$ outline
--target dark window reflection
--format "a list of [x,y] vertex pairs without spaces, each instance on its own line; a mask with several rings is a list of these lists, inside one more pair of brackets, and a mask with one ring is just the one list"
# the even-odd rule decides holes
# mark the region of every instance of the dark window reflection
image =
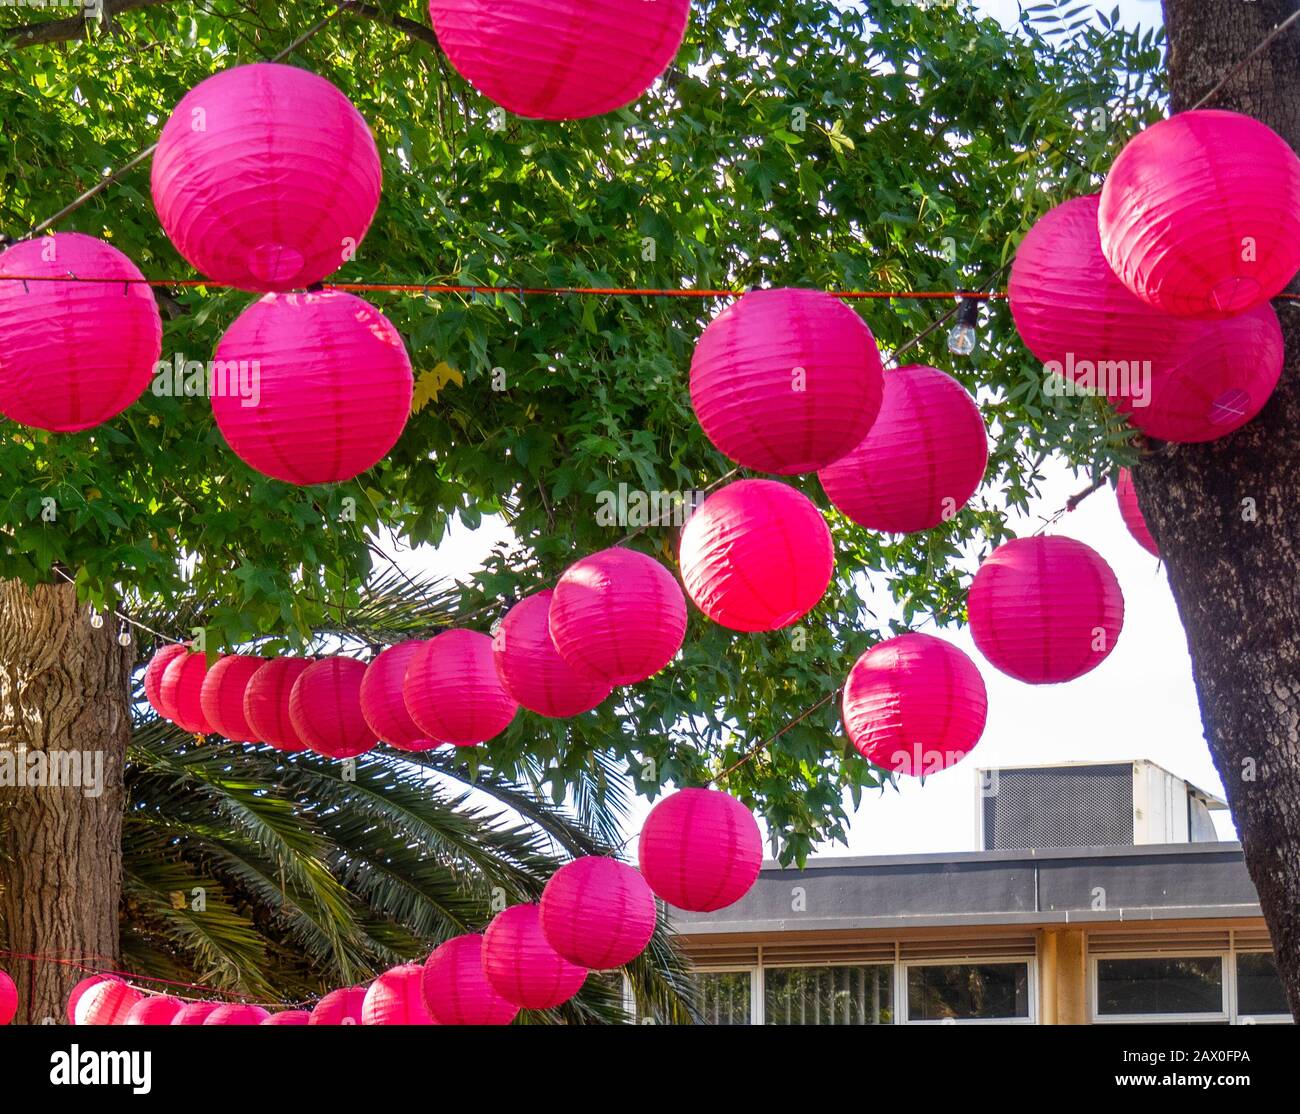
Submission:
[[1222,963],[1219,957],[1152,957],[1144,958],[1099,960],[1098,965],[1098,1015],[1189,1014],[1223,1012],[1222,981]]
[[774,968],[765,969],[764,1019],[766,1024],[829,1025],[888,1024],[893,1022],[893,968],[889,965]]
[[914,1021],[925,1021],[1029,1018],[1028,966],[1023,963],[988,963],[984,964],[951,964],[912,966],[908,968],[908,1017]]
[[1290,1015],[1290,1010],[1274,957],[1271,953],[1244,953],[1237,956],[1237,984],[1238,1016],[1247,1016],[1275,1014]]

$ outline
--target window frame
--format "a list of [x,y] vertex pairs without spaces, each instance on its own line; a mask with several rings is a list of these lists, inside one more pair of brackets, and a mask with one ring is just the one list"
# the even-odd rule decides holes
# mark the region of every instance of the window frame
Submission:
[[[766,1024],[766,971],[771,970],[816,969],[828,970],[839,968],[874,967],[888,968],[891,973],[890,1007],[893,1015],[890,1021],[881,1025],[896,1025],[901,1023],[898,1008],[899,960],[895,958],[854,962],[829,962],[819,961],[763,964],[761,960],[757,970],[757,994],[753,999],[755,1007],[754,1016],[759,1019],[752,1023],[762,1026]],[[863,1023],[861,1027],[876,1027]]]
[[[971,955],[907,960],[898,960],[899,975],[896,979],[896,1023],[906,1025],[1038,1025],[1038,954],[980,957]],[[941,966],[1000,966],[1023,965],[1027,973],[1028,1008],[1026,1017],[972,1018],[948,1018],[936,1020],[911,1019],[908,998],[908,971],[914,967]]]
[[[1232,950],[1184,948],[1153,951],[1132,950],[1101,955],[1089,954],[1088,980],[1090,1021],[1096,1024],[1230,1024],[1235,998],[1235,962],[1229,962]],[[1219,959],[1221,975],[1221,1010],[1216,1013],[1145,1013],[1100,1015],[1099,1010],[1099,966],[1102,961],[1124,960],[1178,959],[1180,958]],[[1234,981],[1234,986],[1229,986],[1230,978]]]
[[1231,961],[1229,965],[1232,983],[1230,1002],[1231,1012],[1230,1024],[1238,1025],[1245,1024],[1294,1024],[1294,1018],[1288,1013],[1256,1014],[1242,1014],[1240,1010],[1237,960],[1239,956],[1257,954],[1273,955],[1272,949],[1262,947],[1249,947],[1241,948],[1233,947],[1229,953]]

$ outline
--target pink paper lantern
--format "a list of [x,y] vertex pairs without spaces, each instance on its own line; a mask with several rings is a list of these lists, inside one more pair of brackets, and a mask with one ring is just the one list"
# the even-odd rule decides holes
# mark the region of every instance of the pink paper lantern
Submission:
[[290,713],[290,701],[293,685],[312,662],[299,658],[279,658],[267,661],[255,672],[245,688],[244,701],[244,714],[255,739],[284,752],[296,752],[305,750],[306,746],[293,725]]
[[8,1025],[16,1015],[19,1002],[18,992],[12,979],[5,971],[0,971],[0,1026]]
[[378,151],[365,120],[337,88],[314,73],[288,65],[258,63],[228,68],[202,81],[181,99],[163,129],[152,162],[151,183],[154,203],[163,229],[182,256],[209,279],[250,290],[281,291],[305,287],[326,277],[354,256],[375,214],[383,181]]
[[74,1012],[74,1023],[78,1025],[122,1025],[132,1008],[145,997],[142,992],[117,979],[107,979],[86,988],[77,1001]]
[[535,904],[518,904],[505,909],[494,918],[485,931],[482,948],[482,966],[487,979],[499,995],[516,1006],[538,1010],[556,1008],[576,995],[586,979],[587,969],[564,960],[547,941],[540,926],[540,907]]
[[641,682],[665,667],[681,647],[687,623],[686,601],[676,579],[663,565],[646,555],[618,545],[578,560],[563,573],[552,595],[548,617],[549,632],[557,652],[576,672],[599,677],[612,686]]
[[165,995],[152,995],[144,998],[133,1006],[126,1016],[124,1023],[129,1026],[155,1026],[170,1025],[185,1003],[179,999]]
[[262,658],[250,655],[227,655],[218,660],[207,672],[200,690],[200,702],[203,714],[214,732],[234,742],[256,741],[256,735],[248,721],[244,711],[244,700],[248,683],[266,661]]
[[362,1011],[366,993],[366,987],[351,987],[334,990],[323,996],[312,1010],[309,1025],[360,1025],[362,1021]]
[[679,559],[686,592],[706,616],[728,629],[748,632],[777,630],[795,623],[812,609],[824,595],[834,570],[834,554],[831,534],[820,511],[804,494],[785,484],[768,480],[754,479],[733,482],[712,493],[688,520],[681,536]]
[[170,643],[162,646],[157,650],[146,667],[143,677],[143,686],[147,700],[156,712],[165,719],[174,720],[174,709],[164,705],[161,700],[161,684],[163,672],[173,659],[188,652],[188,646]]
[[173,1017],[169,1024],[176,1026],[190,1026],[203,1025],[208,1017],[220,1007],[223,1003],[212,1001],[189,1002],[179,1011]]
[[881,361],[875,339],[861,317],[837,298],[815,290],[774,289],[749,292],[718,315],[705,330],[696,347],[690,371],[690,393],[696,416],[707,437],[724,455],[746,467],[770,473],[795,474],[816,471],[847,455],[867,434],[880,408],[883,389]]
[[417,640],[411,640],[386,648],[368,665],[360,688],[360,698],[363,715],[372,732],[382,741],[400,750],[414,752],[429,750],[440,745],[440,741],[429,737],[414,721],[407,710],[403,693],[403,683],[409,666],[424,644]]
[[216,347],[215,361],[226,369],[225,387],[214,391],[210,400],[216,421],[232,451],[251,468],[277,479],[300,485],[345,482],[375,465],[394,447],[404,428],[412,402],[413,379],[410,362],[400,335],[383,314],[360,298],[338,291],[305,294],[267,295],[247,308],[227,330]]
[[483,941],[482,934],[467,934],[452,938],[435,949],[428,958],[423,968],[423,995],[429,1015],[440,1025],[508,1025],[513,1021],[519,1008],[501,996],[489,982],[483,970],[481,950]]
[[689,911],[712,912],[737,902],[751,889],[759,874],[762,857],[762,839],[758,824],[750,810],[734,797],[715,789],[685,788],[666,797],[653,808],[643,825],[637,845],[641,873],[652,891],[669,904]]
[[266,1026],[288,1026],[309,1025],[311,1014],[304,1010],[286,1010],[271,1014],[259,1024]]
[[982,482],[988,458],[987,435],[979,409],[967,391],[955,379],[933,368],[913,364],[885,374],[881,410],[869,433],[852,452],[817,473],[823,489],[832,503],[853,521],[869,529],[892,533],[908,533],[930,529],[956,516]]
[[573,963],[596,971],[621,967],[641,954],[653,935],[656,919],[654,896],[639,871],[611,858],[585,855],[561,867],[545,885],[540,904],[540,924],[546,940],[559,955]]
[[291,690],[289,709],[292,726],[307,747],[321,754],[338,759],[354,757],[373,749],[377,743],[376,736],[366,722],[360,706],[360,686],[367,667],[353,658],[334,656],[311,663],[296,679]]
[[70,992],[66,1007],[66,1013],[69,1024],[76,1024],[75,1012],[77,1004],[88,989],[103,981],[122,981],[118,976],[99,974],[93,974],[79,981]]
[[380,975],[367,989],[362,1003],[361,1022],[365,1025],[428,1025],[435,1024],[425,1004],[423,992],[424,966],[418,962],[396,967]]
[[430,0],[430,16],[440,44],[457,71],[485,96],[512,112],[525,117],[560,121],[595,116],[621,109],[641,97],[671,63],[684,39],[690,0],[512,0],[508,5],[492,0]]
[[201,693],[208,669],[206,655],[200,651],[175,656],[163,671],[159,692],[160,704],[172,710],[172,720],[184,730],[201,735],[211,734],[213,730],[202,710]]
[[980,652],[1000,671],[1031,684],[1059,683],[1074,679],[1097,667],[1112,652],[1123,625],[1124,603],[1118,582],[1105,559],[1083,543],[1060,536],[1037,536],[1010,540],[997,548],[981,565],[968,591],[968,612],[971,633]]
[[480,632],[457,629],[443,632],[421,645],[408,667],[403,684],[404,701],[412,719],[426,734],[458,746],[472,746],[490,739],[504,731],[518,710],[518,705],[502,686],[493,661],[492,638]]
[[1120,468],[1116,492],[1117,500],[1121,516],[1129,532],[1140,545],[1154,556],[1160,557],[1159,547],[1150,532],[1139,506],[1136,492],[1129,468]]
[[[135,401],[151,382],[161,349],[161,318],[153,295],[136,266],[112,245],[79,233],[65,232],[17,243],[0,254],[0,413],[16,422],[57,433],[84,430],[111,419]],[[119,282],[51,281],[46,276],[73,279],[123,279]],[[37,280],[24,283],[5,276]]]
[[259,1025],[271,1015],[262,1007],[250,1004],[228,1003],[219,1005],[206,1016],[201,1023],[205,1026],[252,1026]]
[[1165,312],[1185,317],[1222,317],[1242,313],[1281,292],[1300,267],[1300,162],[1286,141],[1261,122],[1241,114],[1213,109],[1182,112],[1143,130],[1124,147],[1109,171],[1100,198],[1099,231],[1104,256],[1125,286],[1141,299]]
[[942,639],[919,633],[908,633],[877,644],[859,658],[847,677],[842,698],[842,714],[847,734],[857,751],[875,766],[898,773],[921,777],[949,767],[964,758],[979,742],[987,721],[987,692],[979,670],[965,653]]
[[561,718],[579,715],[595,708],[612,692],[612,686],[601,678],[583,673],[570,666],[554,647],[549,630],[549,611],[554,592],[546,590],[531,595],[514,605],[502,621],[492,641],[494,664],[502,686],[511,697],[524,707],[543,716]]

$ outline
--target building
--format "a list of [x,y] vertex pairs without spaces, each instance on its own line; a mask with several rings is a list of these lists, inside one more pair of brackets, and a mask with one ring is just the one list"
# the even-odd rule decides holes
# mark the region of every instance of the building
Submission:
[[1147,762],[977,770],[979,851],[944,854],[820,858],[799,871],[766,863],[753,889],[737,904],[709,915],[674,911],[672,923],[679,945],[695,966],[701,1013],[716,1024],[804,1024],[1190,1022],[1257,1023],[1291,1021],[1261,912],[1238,843],[1217,842],[1208,814],[1225,803]]

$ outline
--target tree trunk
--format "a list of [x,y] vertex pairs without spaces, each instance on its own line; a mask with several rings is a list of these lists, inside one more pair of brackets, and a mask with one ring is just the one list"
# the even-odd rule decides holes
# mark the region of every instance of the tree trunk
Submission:
[[[27,587],[13,581],[0,581],[0,939],[5,952],[49,956],[112,969],[117,966],[123,799],[123,763],[130,730],[129,692],[132,651],[119,645],[113,623],[93,628],[71,585]],[[19,1023],[63,1022],[68,991],[87,972],[66,964],[0,956],[0,966],[12,975],[19,988]]]
[[[1222,440],[1194,446],[1152,443],[1134,473],[1139,503],[1167,563],[1169,580],[1187,636],[1206,738],[1223,782],[1269,930],[1293,1014],[1300,1019],[1300,506],[1300,306],[1277,302],[1288,354],[1282,378],[1271,401],[1254,421]],[[1164,0],[1172,111],[1189,109],[1300,5],[1300,0]],[[1228,84],[1208,107],[1233,109],[1261,119],[1300,150],[1300,28],[1292,27]]]

